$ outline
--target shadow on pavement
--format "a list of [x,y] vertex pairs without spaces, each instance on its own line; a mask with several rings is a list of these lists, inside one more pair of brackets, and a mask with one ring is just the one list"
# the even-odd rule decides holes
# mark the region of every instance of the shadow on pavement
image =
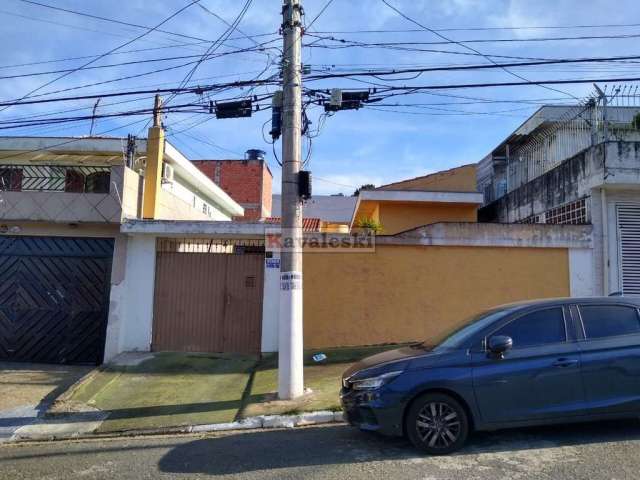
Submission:
[[[239,433],[202,439],[176,446],[159,461],[160,472],[217,475],[225,475],[284,468],[418,458],[423,456],[404,439],[383,437],[375,434],[361,432],[346,426]],[[580,424],[479,433],[472,436],[466,448],[451,456],[480,455],[500,452],[505,453],[595,443],[640,440],[640,422],[633,421]]]
[[[194,474],[225,475],[285,468],[419,458],[424,455],[416,450],[404,439],[383,437],[375,434],[360,432],[348,426],[334,426],[330,427],[239,433],[201,439],[176,446],[159,461],[160,472]],[[502,453],[609,442],[640,440],[640,421],[625,421],[584,424],[579,424],[477,433],[471,437],[467,446],[460,452],[451,456],[479,455],[490,453]]]
[[[33,423],[43,416],[52,403],[71,386],[91,371],[94,367],[86,366],[73,366],[10,362],[0,362],[0,417],[0,437],[10,437],[12,432],[23,426]],[[8,404],[10,408],[2,409]]]

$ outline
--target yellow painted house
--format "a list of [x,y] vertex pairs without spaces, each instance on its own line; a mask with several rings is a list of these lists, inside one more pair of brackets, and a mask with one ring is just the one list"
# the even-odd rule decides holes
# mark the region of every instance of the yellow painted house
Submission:
[[482,204],[483,198],[476,188],[475,165],[466,165],[444,171],[382,186],[372,190],[362,190],[358,197],[350,227],[359,227],[367,223],[380,224],[382,235],[392,235],[421,226],[441,222],[477,222],[477,209]]
[[363,224],[379,223],[381,230],[376,237],[375,251],[328,253],[304,251],[304,335],[306,348],[405,342],[428,339],[453,328],[470,315],[498,304],[535,298],[575,295],[590,295],[592,290],[586,274],[592,267],[589,262],[591,245],[590,226],[523,225],[477,223],[477,211],[484,198],[476,189],[475,165],[467,165],[391,184],[371,190],[360,191],[350,224],[353,233]]

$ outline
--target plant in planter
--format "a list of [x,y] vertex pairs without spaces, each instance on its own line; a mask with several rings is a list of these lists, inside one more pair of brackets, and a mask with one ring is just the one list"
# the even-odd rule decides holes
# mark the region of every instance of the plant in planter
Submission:
[[367,233],[371,233],[378,234],[382,231],[382,226],[379,222],[374,219],[370,217],[366,217],[361,219],[357,222],[356,227],[360,228]]

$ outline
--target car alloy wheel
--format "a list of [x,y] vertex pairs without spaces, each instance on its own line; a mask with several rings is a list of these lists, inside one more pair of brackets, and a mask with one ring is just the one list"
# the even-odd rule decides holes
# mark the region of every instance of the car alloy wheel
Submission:
[[409,438],[416,447],[430,454],[439,455],[450,453],[462,447],[468,435],[469,426],[466,412],[459,402],[447,395],[436,393],[434,394],[426,394],[416,399],[412,404],[406,418],[405,430]]
[[432,448],[447,448],[454,444],[460,434],[460,421],[457,413],[448,404],[440,402],[430,402],[423,407],[419,413],[416,422],[416,427],[422,441]]

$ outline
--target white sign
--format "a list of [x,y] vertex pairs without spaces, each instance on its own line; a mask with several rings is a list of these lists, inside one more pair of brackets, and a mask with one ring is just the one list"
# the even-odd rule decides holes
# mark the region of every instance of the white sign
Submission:
[[302,290],[302,272],[283,272],[280,277],[281,281],[281,290],[287,291],[294,290]]

